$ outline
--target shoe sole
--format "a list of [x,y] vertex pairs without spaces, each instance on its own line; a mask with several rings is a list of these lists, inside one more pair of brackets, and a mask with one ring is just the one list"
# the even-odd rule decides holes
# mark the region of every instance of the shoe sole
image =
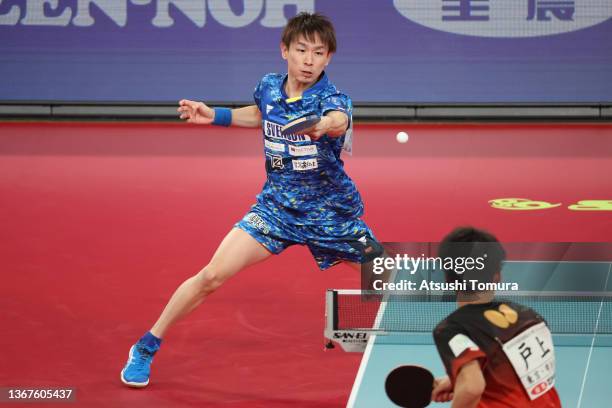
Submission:
[[[149,385],[149,380],[148,378],[146,382],[132,382],[125,380],[124,375],[125,368],[121,371],[120,376],[122,383],[129,387],[134,388],[143,388]],[[129,353],[128,364],[130,360],[131,361],[134,346],[132,346]]]
[[142,383],[130,382],[124,379],[123,374],[123,369],[120,375],[122,383],[129,387],[134,388],[143,388],[148,386],[149,382],[149,380],[148,380],[144,383]]

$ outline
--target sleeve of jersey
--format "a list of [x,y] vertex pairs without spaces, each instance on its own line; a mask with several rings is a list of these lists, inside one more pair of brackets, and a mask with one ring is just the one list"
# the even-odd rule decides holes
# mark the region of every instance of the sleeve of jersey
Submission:
[[265,77],[259,81],[254,90],[253,95],[253,96],[255,103],[261,112],[261,99],[262,99],[264,83]]
[[352,114],[353,108],[351,99],[345,94],[338,93],[329,96],[323,99],[321,103],[321,111],[323,115],[330,111],[339,111],[345,113],[348,117],[348,126],[344,137],[343,148],[347,153],[352,154],[352,131],[353,127]]
[[323,115],[330,111],[339,111],[344,113],[348,116],[350,121],[352,118],[352,112],[353,108],[351,99],[345,94],[338,93],[329,96],[325,98],[321,101],[321,111]]
[[486,360],[486,355],[472,340],[464,331],[459,328],[450,325],[446,325],[435,329],[434,336],[435,343],[448,375],[453,384],[462,366],[471,361],[478,360],[482,368]]

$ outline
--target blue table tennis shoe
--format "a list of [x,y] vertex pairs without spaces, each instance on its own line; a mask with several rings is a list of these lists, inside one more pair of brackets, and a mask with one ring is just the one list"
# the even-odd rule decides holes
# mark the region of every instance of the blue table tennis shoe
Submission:
[[150,367],[153,361],[153,357],[160,348],[161,340],[148,333],[131,347],[128,360],[125,366],[121,372],[121,381],[129,387],[140,388],[146,387],[149,383],[150,371]]

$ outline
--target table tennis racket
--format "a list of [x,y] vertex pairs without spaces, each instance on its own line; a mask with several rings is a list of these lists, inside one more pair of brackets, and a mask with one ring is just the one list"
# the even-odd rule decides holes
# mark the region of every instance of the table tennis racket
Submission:
[[311,115],[304,116],[288,123],[281,128],[281,132],[283,135],[296,134],[300,134],[304,130],[316,125],[322,118],[315,114],[309,114]]
[[422,408],[430,405],[434,381],[434,376],[426,369],[422,367],[413,365],[402,365],[391,371],[387,376],[385,383],[385,391],[390,400],[400,407],[409,408]]

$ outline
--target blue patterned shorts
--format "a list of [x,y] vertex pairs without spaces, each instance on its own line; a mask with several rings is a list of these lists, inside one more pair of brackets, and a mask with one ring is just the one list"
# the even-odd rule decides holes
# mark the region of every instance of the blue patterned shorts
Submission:
[[382,246],[377,242],[371,230],[363,220],[359,219],[344,220],[332,225],[294,225],[284,222],[261,209],[258,205],[254,205],[249,212],[234,226],[247,232],[272,253],[279,254],[288,247],[295,244],[307,246],[321,270],[325,270],[338,263],[346,261],[363,264],[382,254]]

